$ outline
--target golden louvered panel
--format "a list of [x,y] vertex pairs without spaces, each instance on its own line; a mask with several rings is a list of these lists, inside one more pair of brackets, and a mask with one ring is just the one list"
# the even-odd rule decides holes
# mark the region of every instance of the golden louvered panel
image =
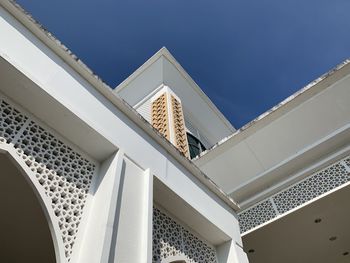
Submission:
[[182,108],[181,103],[173,96],[171,96],[172,111],[173,115],[173,119],[175,139],[175,146],[187,157],[189,157],[189,153],[187,137],[186,132],[185,125]]
[[157,129],[163,136],[169,140],[170,140],[169,126],[167,104],[167,98],[166,93],[161,94],[156,100],[153,101],[152,106],[152,123],[153,127]]

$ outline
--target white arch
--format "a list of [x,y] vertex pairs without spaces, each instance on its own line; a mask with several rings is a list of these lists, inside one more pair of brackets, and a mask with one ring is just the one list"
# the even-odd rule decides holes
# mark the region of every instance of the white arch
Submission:
[[18,156],[15,149],[10,144],[0,143],[0,154],[6,154],[9,158],[18,169],[30,186],[37,197],[38,200],[46,218],[50,231],[54,246],[56,261],[58,263],[66,263],[67,261],[65,256],[64,249],[63,240],[62,240],[58,222],[57,217],[55,216],[51,207],[51,201],[44,191],[39,183],[36,178],[34,174],[25,163],[23,159]]

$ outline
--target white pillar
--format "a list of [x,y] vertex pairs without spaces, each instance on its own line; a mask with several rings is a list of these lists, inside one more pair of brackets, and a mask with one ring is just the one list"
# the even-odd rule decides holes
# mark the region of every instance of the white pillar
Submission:
[[94,186],[95,189],[86,229],[83,238],[79,254],[74,258],[72,258],[72,262],[91,263],[97,262],[102,263],[108,263],[115,234],[114,228],[116,221],[117,204],[120,180],[122,172],[123,160],[124,152],[120,150],[114,154],[101,165],[100,173],[95,185]]
[[114,249],[112,247],[110,262],[117,263],[131,262],[136,263],[144,263],[149,262],[152,239],[151,241],[152,221],[152,187],[151,175],[148,170],[144,170],[126,156],[125,155],[123,163],[122,176],[119,193],[118,210],[118,218],[116,226],[117,236]]

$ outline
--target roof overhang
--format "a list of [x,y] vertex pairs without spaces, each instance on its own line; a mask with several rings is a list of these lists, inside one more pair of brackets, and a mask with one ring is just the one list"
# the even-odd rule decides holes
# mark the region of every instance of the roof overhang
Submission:
[[323,195],[317,199],[309,202],[303,206],[299,207],[284,215],[247,233],[242,236],[244,246],[248,252],[249,262],[269,262],[273,263],[282,262],[288,263],[301,262],[306,262],[329,263],[327,262],[342,263],[349,262],[349,252],[350,232],[348,227],[348,223],[350,219],[350,209],[348,204],[348,200],[350,195],[350,186],[347,184]]
[[246,125],[231,136],[221,141],[195,161],[198,166],[243,206],[257,198],[257,194],[261,194],[261,196],[306,167],[310,166],[315,162],[347,147],[350,140],[349,124],[350,120],[350,106],[348,102],[350,98],[350,59],[346,61],[308,85],[273,108]]

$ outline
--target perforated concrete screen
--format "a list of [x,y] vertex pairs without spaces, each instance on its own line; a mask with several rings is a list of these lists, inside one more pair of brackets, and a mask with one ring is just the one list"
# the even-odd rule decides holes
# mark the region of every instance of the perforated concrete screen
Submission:
[[188,229],[183,226],[162,209],[154,206],[153,211],[153,262],[155,263],[162,262],[162,260],[175,256],[182,256],[186,258],[187,262],[194,263],[217,263],[216,249],[209,244],[198,237]]
[[38,181],[43,188],[46,194],[51,200],[52,208],[58,220],[65,249],[65,254],[69,261],[80,224],[92,178],[95,172],[96,166],[92,161],[85,158],[75,150],[41,125],[21,111],[16,106],[11,104],[3,98],[0,98],[0,141],[11,145],[16,148],[18,155],[24,160],[26,164],[35,174]]
[[313,174],[301,181],[280,192],[250,208],[247,209],[239,214],[239,220],[241,232],[244,233],[276,217],[304,204],[309,201],[350,181],[350,169],[349,167],[350,157],[345,158]]

